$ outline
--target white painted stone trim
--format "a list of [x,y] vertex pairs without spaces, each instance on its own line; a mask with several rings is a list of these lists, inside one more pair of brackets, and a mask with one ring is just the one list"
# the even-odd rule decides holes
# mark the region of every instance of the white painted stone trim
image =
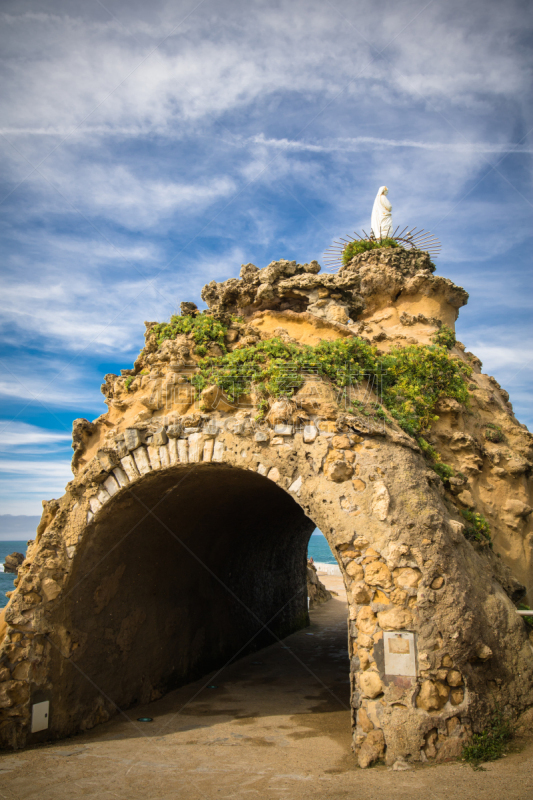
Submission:
[[201,461],[202,449],[202,443],[203,437],[201,433],[193,433],[188,437],[189,445],[189,463],[197,463]]
[[103,484],[110,497],[117,493],[120,487],[114,475],[110,474]]
[[91,497],[90,499],[89,497],[89,502],[90,508],[93,514],[95,514],[99,511],[102,506],[101,502],[96,498],[98,497]]
[[293,482],[289,488],[290,493],[291,492],[298,493],[300,490],[302,486],[303,481],[301,476],[297,476],[299,477]]
[[161,468],[161,462],[159,452],[159,447],[150,445],[147,448],[149,458],[151,467],[154,470]]
[[110,499],[110,495],[102,486],[97,493],[97,497],[102,506],[103,505]]
[[120,460],[126,474],[130,481],[134,481],[139,475],[138,471],[133,458],[131,455],[129,455]]
[[318,431],[315,425],[305,425],[303,433],[303,441],[306,443],[310,443],[314,442],[318,434]]
[[212,460],[216,462],[222,462],[224,459],[224,453],[225,447],[223,443],[219,441],[217,441],[214,446],[213,456]]
[[159,456],[160,460],[161,468],[166,468],[170,466],[170,460],[169,453],[168,449],[166,445],[159,446]]
[[123,469],[119,467],[117,467],[113,470],[113,474],[118,483],[120,487],[124,487],[128,485],[129,479],[127,475]]
[[209,439],[204,443],[203,454],[203,462],[211,462],[214,448],[214,439]]
[[188,443],[186,439],[178,439],[178,447],[179,461],[182,463],[188,463]]
[[179,463],[177,444],[178,440],[175,438],[169,438],[168,445],[167,444],[170,460],[170,464],[173,465]]
[[279,436],[293,436],[293,426],[289,424],[276,424],[274,427],[274,433]]
[[146,474],[151,471],[151,468],[147,452],[145,448],[141,446],[132,452],[135,462],[140,474],[142,475]]

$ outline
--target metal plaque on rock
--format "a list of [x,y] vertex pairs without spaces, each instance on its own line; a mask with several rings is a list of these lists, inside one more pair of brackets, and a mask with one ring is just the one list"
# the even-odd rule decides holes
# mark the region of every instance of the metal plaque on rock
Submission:
[[395,676],[416,677],[417,673],[416,664],[416,656],[415,637],[413,633],[404,631],[400,632],[390,631],[384,633],[384,648],[385,674],[388,676]]

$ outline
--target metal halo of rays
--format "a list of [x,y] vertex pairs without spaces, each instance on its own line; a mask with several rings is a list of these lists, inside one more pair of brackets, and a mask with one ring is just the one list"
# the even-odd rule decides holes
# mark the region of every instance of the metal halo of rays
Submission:
[[[393,233],[385,238],[393,239],[407,249],[417,249],[429,253],[432,259],[438,258],[441,248],[441,243],[431,232],[406,226],[400,231],[398,225]],[[378,241],[372,231],[369,236],[363,228],[364,237],[354,231],[354,237],[348,236],[335,241],[323,254],[323,258],[326,268],[333,272],[337,271],[343,266],[342,257],[343,250],[352,242],[359,241]]]

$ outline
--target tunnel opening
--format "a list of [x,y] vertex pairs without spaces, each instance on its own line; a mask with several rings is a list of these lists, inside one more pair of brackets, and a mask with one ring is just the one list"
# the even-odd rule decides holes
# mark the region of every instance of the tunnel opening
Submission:
[[[50,724],[59,733],[83,727],[91,727],[99,718],[94,709],[104,704],[108,713],[154,699],[256,649],[263,648],[308,625],[306,569],[308,540],[316,527],[289,493],[257,473],[224,465],[204,464],[147,474],[132,490],[126,490],[114,497],[93,521],[91,534],[76,560],[68,589],[68,614],[64,615],[62,633],[51,655],[58,661],[53,672],[60,677],[62,699]],[[64,659],[65,641],[71,657]]]

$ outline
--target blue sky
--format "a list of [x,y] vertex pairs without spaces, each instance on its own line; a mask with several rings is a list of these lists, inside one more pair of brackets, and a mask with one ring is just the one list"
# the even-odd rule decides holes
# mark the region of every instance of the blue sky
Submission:
[[472,295],[458,322],[458,336],[510,393],[519,419],[531,425],[532,190],[531,16],[528,2],[374,1],[267,2],[212,0],[168,3],[30,0],[4,1],[1,14],[2,80],[0,217],[2,229],[2,340],[0,388],[0,513],[39,514],[42,499],[60,496],[70,476],[70,430],[75,417],[94,418],[105,410],[99,388],[104,374],[130,366],[143,343],[143,320],[166,320],[185,299],[197,301],[203,284],[237,275],[242,262],[264,266],[274,259],[318,260],[334,238],[367,226],[377,187],[388,185],[394,223],[416,225],[436,233],[443,245],[437,271],[465,287]]

